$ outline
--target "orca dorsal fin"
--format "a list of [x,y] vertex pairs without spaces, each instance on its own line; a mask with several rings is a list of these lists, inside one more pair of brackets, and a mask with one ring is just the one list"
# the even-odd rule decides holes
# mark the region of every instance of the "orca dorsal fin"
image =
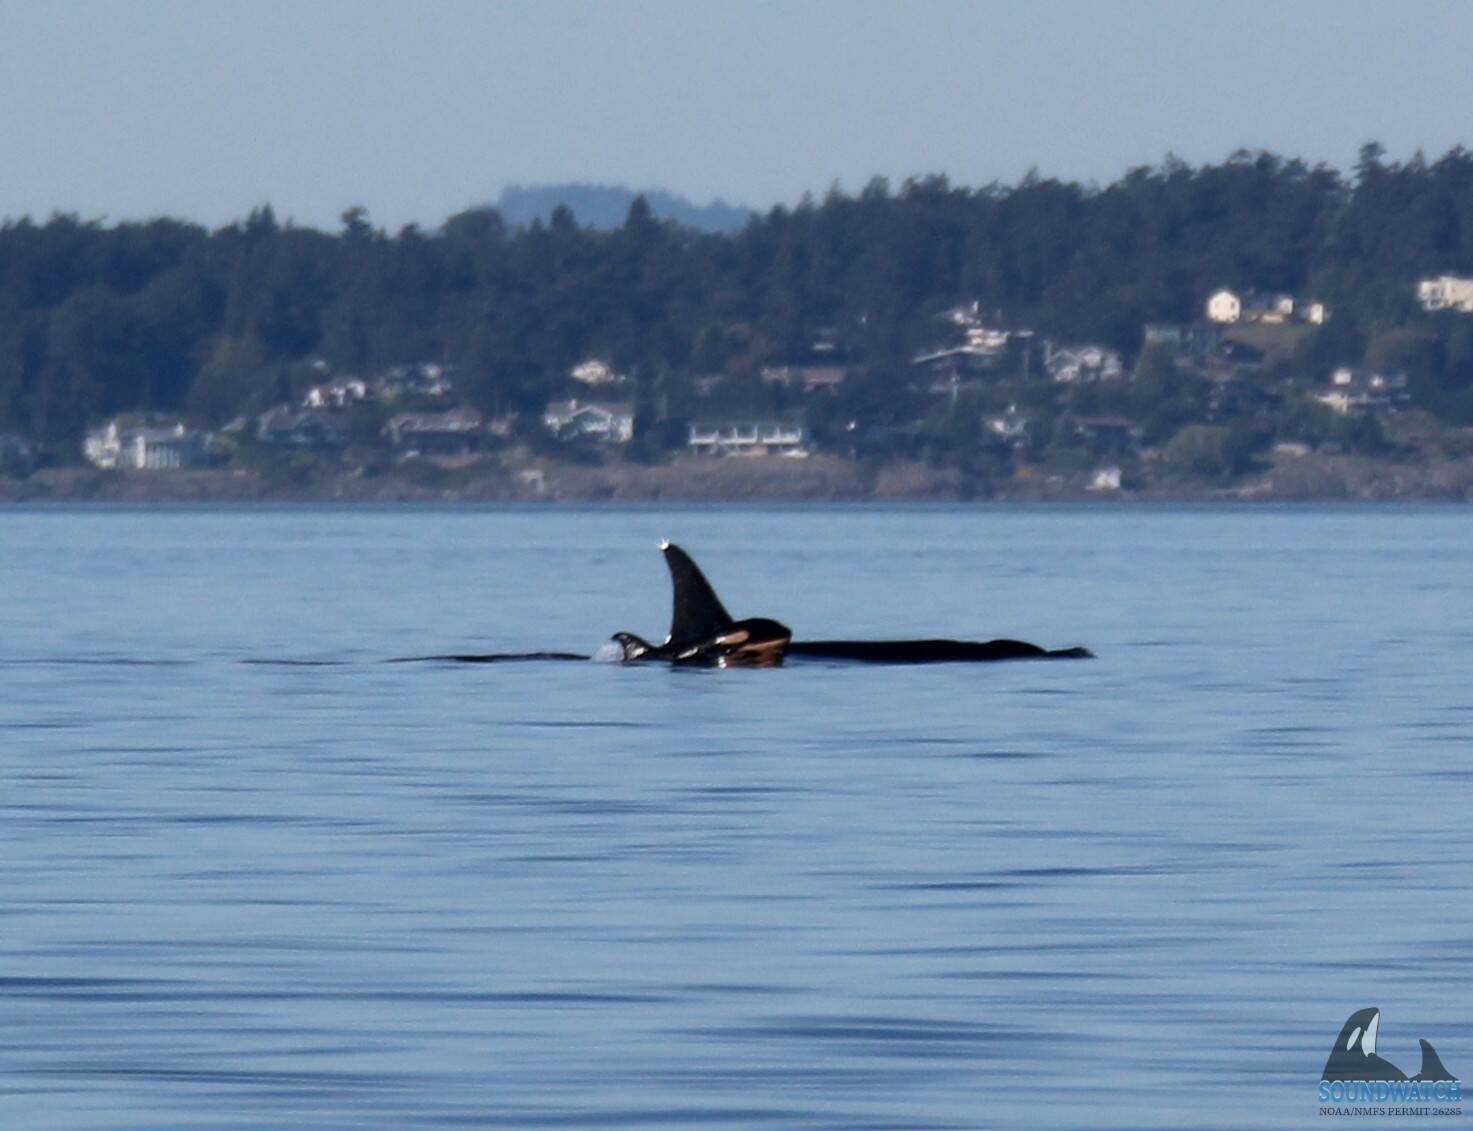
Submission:
[[1420,1043],[1422,1058],[1420,1070],[1413,1080],[1418,1081],[1451,1081],[1456,1079],[1443,1065],[1433,1047],[1427,1040],[1421,1038]]
[[672,620],[666,645],[684,646],[706,641],[726,631],[734,622],[699,568],[689,556],[677,546],[667,541],[660,544],[671,575],[673,590]]

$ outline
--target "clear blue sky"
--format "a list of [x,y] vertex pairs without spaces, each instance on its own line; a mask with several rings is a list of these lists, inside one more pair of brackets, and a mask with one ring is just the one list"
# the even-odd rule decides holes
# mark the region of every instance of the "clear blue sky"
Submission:
[[1362,142],[1379,139],[1394,158],[1473,142],[1473,5],[1456,0],[1202,3],[1128,0],[998,2],[830,0],[536,0],[313,0],[228,3],[205,0],[0,0],[0,218],[68,211],[114,220],[168,214],[220,225],[265,202],[300,223],[334,227],[343,208],[362,203],[380,225],[436,224],[452,211],[496,197],[505,184],[576,180],[664,187],[701,201],[715,196],[760,207],[840,184],[855,191],[871,177],[943,172],[963,184],[1016,180],[1034,166],[1043,174],[1103,183],[1172,152],[1194,163],[1220,160],[1236,147],[1265,148],[1349,168]]

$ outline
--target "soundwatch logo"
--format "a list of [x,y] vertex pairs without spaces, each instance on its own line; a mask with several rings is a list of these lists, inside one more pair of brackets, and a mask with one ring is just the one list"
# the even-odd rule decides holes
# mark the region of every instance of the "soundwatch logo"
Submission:
[[1376,1053],[1380,1014],[1374,1007],[1354,1012],[1342,1027],[1328,1058],[1317,1090],[1321,1116],[1444,1116],[1461,1114],[1461,1083],[1443,1064],[1430,1043],[1421,1039],[1421,1067],[1416,1075],[1410,1077]]

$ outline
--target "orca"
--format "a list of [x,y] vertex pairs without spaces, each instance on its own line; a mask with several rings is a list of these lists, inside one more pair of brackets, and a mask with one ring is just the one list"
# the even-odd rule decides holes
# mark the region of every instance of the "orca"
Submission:
[[623,661],[660,660],[703,666],[771,666],[779,663],[791,640],[791,629],[772,618],[759,617],[736,620],[728,612],[697,565],[681,548],[665,540],[660,545],[673,582],[671,625],[665,640],[657,646],[628,631],[616,633],[611,640],[619,646]]
[[1420,1040],[1421,1066],[1417,1075],[1409,1078],[1397,1067],[1376,1053],[1380,1015],[1377,1008],[1365,1008],[1354,1013],[1346,1020],[1329,1055],[1321,1078],[1326,1081],[1383,1081],[1450,1082],[1456,1079],[1444,1066],[1431,1044],[1424,1039]]
[[580,661],[610,659],[628,663],[662,661],[675,665],[709,667],[776,666],[792,660],[818,660],[895,665],[1016,660],[1094,658],[1090,649],[1079,647],[1049,650],[1028,642],[1010,639],[971,641],[938,638],[891,640],[828,640],[794,641],[790,627],[770,617],[733,618],[693,559],[678,546],[663,540],[660,545],[672,582],[671,630],[659,645],[633,633],[619,631],[593,655],[558,651],[475,654],[463,653],[401,657],[387,663],[428,662],[483,664],[528,661]]
[[910,664],[1038,659],[1092,659],[1093,653],[1082,647],[1051,650],[1019,640],[966,641],[947,639],[794,641],[788,626],[768,617],[733,619],[702,572],[685,550],[665,540],[660,544],[672,581],[672,624],[665,640],[657,646],[632,633],[620,632],[611,637],[616,657],[626,662],[662,660],[676,664],[723,667],[776,665],[793,658],[892,664]]

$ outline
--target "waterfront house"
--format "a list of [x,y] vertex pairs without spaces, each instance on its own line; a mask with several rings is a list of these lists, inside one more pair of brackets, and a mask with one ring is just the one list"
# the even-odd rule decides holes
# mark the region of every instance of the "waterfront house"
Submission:
[[84,454],[88,461],[100,469],[153,470],[174,470],[206,467],[209,461],[208,434],[187,429],[181,421],[163,425],[133,424],[122,417],[86,434],[84,441]]

